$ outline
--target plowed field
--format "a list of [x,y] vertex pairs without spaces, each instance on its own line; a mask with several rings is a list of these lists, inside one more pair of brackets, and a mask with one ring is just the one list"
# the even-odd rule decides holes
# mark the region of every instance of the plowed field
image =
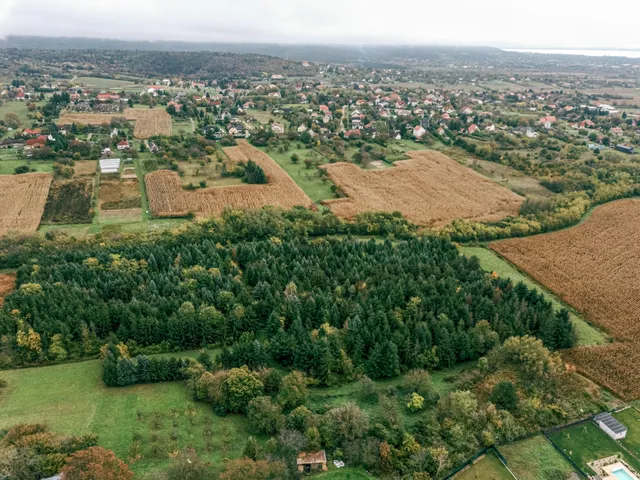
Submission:
[[51,174],[35,173],[34,174],[6,175],[0,176],[0,235],[4,235],[11,231],[24,233],[29,232],[35,232],[38,227],[43,213],[52,179]]
[[440,228],[456,218],[480,221],[493,221],[517,214],[523,198],[442,154],[434,151],[416,151],[407,153],[412,159],[395,162],[395,167],[377,171],[364,170],[353,164],[342,162],[320,166],[326,170],[328,177],[349,197],[322,202],[337,215],[346,218],[352,218],[365,211],[399,212],[416,224]]
[[582,312],[588,320],[601,326],[613,335],[620,343],[598,347],[581,347],[565,353],[565,358],[576,365],[578,369],[590,377],[626,398],[640,398],[640,374],[637,366],[640,362],[640,241],[640,201],[630,199],[610,203],[596,209],[588,219],[580,225],[563,231],[521,239],[513,239],[491,244],[492,248],[541,283],[558,294],[561,298]]
[[245,161],[252,160],[264,170],[268,180],[267,185],[242,185],[201,189],[194,191],[184,191],[177,173],[165,170],[150,173],[145,178],[151,211],[155,217],[183,216],[190,212],[203,216],[220,214],[225,207],[240,208],[259,208],[270,205],[288,208],[296,206],[312,207],[313,203],[294,181],[265,153],[251,146],[245,141],[239,141],[237,147],[230,147],[224,151],[234,161]]

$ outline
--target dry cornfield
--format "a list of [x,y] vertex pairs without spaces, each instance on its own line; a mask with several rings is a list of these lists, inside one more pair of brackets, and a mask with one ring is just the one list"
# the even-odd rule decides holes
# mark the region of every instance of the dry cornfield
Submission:
[[640,359],[640,244],[637,239],[640,234],[640,200],[629,199],[613,202],[597,208],[587,220],[579,226],[549,234],[520,239],[512,239],[491,244],[491,248],[557,294],[565,301],[583,313],[588,320],[600,326],[613,335],[618,342],[607,346],[576,348],[563,353],[566,360],[575,365],[577,369],[597,382],[610,388],[626,398],[640,398],[640,374],[636,366]]
[[234,162],[252,160],[264,170],[268,180],[267,185],[242,185],[201,189],[194,191],[183,191],[178,173],[165,170],[150,173],[145,178],[151,211],[155,217],[185,216],[189,211],[201,216],[218,215],[227,207],[238,208],[259,208],[269,205],[291,208],[295,206],[312,207],[314,203],[291,178],[266,154],[241,140],[236,147],[229,147],[224,151]]
[[587,220],[579,226],[553,233],[525,238],[502,241],[491,244],[491,248],[534,278],[584,314],[590,321],[601,326],[619,340],[640,340],[640,243],[637,239],[640,234],[640,200],[621,200],[597,208]]
[[77,113],[65,112],[60,118],[59,125],[70,125],[74,123],[88,125],[98,125],[109,124],[113,118],[125,118],[126,120],[135,122],[134,131],[134,136],[141,139],[148,138],[155,135],[161,135],[170,136],[172,133],[172,120],[170,115],[164,110],[152,109],[134,109],[128,108],[122,113],[115,114],[85,113]]
[[75,161],[74,170],[74,174],[77,176],[91,176],[96,174],[98,161],[94,160],[82,160],[80,161]]
[[440,227],[455,219],[465,219],[479,221],[495,221],[518,213],[523,198],[442,154],[434,151],[417,151],[406,153],[412,159],[395,162],[395,167],[376,171],[364,170],[355,165],[343,162],[320,166],[327,171],[328,178],[345,193],[348,197],[323,202],[336,215],[349,219],[364,211],[400,212],[409,220],[421,226]]
[[4,235],[11,231],[24,233],[29,232],[35,232],[39,225],[43,213],[52,179],[51,174],[41,173],[10,175],[0,176],[0,235]]

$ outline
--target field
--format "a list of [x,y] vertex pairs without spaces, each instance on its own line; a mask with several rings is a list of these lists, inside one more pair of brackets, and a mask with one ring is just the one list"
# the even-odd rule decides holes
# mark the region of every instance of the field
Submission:
[[88,176],[95,175],[97,170],[97,160],[84,160],[82,161],[76,161],[74,167],[74,174],[77,176]]
[[140,221],[142,217],[142,198],[139,183],[137,179],[115,180],[102,180],[100,184],[98,196],[99,220],[101,223],[124,222]]
[[[0,429],[18,423],[47,422],[53,431],[69,434],[96,433],[100,444],[112,450],[120,457],[127,460],[135,433],[141,435],[141,452],[145,458],[133,464],[133,470],[140,474],[167,466],[169,461],[166,452],[155,459],[154,444],[177,449],[193,445],[203,460],[210,461],[219,466],[223,457],[239,457],[249,432],[246,418],[236,415],[216,417],[209,405],[193,403],[187,390],[180,382],[136,386],[124,388],[105,388],[100,378],[101,368],[99,360],[29,369],[0,372],[0,378],[8,381],[8,388],[0,401]],[[191,406],[195,411],[195,426],[191,426],[184,413]],[[208,427],[212,430],[211,451],[207,451],[205,431]],[[156,417],[160,417],[160,426],[152,425]],[[170,440],[169,436],[174,431],[178,440]],[[175,415],[177,427],[171,427]]]
[[466,165],[484,176],[501,185],[512,190],[520,195],[524,196],[529,195],[529,196],[548,197],[553,193],[541,185],[537,180],[522,173],[510,167],[494,162],[476,159],[469,159]]
[[4,273],[0,273],[0,307],[2,307],[4,301],[4,297],[8,294],[13,290],[15,286],[16,276],[15,274]]
[[524,440],[499,447],[500,453],[506,458],[508,467],[519,480],[536,480],[548,478],[559,478],[557,475],[553,477],[553,472],[561,472],[566,479],[570,473],[574,471],[571,465],[549,442],[546,438],[541,435]]
[[606,335],[589,324],[575,311],[561,301],[558,297],[525,274],[519,271],[507,262],[499,257],[496,253],[486,248],[480,247],[476,247],[458,246],[460,252],[467,256],[475,256],[479,259],[481,267],[488,272],[496,272],[500,277],[509,278],[515,283],[522,282],[529,288],[534,289],[544,295],[546,300],[552,303],[555,310],[565,308],[569,309],[571,317],[577,337],[576,342],[577,346],[598,345],[608,343],[609,339]]
[[50,174],[37,173],[11,176],[0,176],[0,235],[4,235],[10,231],[17,231],[22,233],[35,232],[40,222],[44,209],[52,178]]
[[640,230],[640,200],[621,200],[597,208],[587,220],[575,227],[550,234],[520,239],[512,239],[491,244],[491,248],[548,288],[555,292],[565,301],[583,313],[589,321],[602,327],[619,340],[628,343],[617,343],[599,347],[581,347],[565,353],[566,360],[574,364],[584,374],[625,398],[640,398],[640,373],[635,366],[640,359],[640,302],[638,295],[640,284],[636,259],[640,256],[640,244],[636,241]]
[[136,138],[144,139],[156,135],[163,135],[170,136],[172,133],[172,121],[171,117],[166,111],[159,109],[134,109],[128,108],[121,114],[72,113],[66,112],[60,117],[59,124],[64,125],[69,125],[73,123],[88,125],[98,125],[109,124],[112,118],[123,117],[130,121],[135,121],[134,134]]
[[219,215],[226,207],[239,208],[260,208],[267,205],[273,205],[288,208],[295,206],[311,207],[312,202],[297,184],[266,154],[250,145],[245,141],[241,141],[229,152],[225,148],[225,152],[233,161],[245,161],[252,160],[264,170],[268,180],[267,185],[243,185],[201,189],[194,191],[184,191],[177,173],[165,170],[154,172],[147,175],[145,180],[151,211],[155,217],[184,216],[191,212],[204,216],[211,215]]
[[94,181],[90,178],[77,178],[77,179],[54,181],[50,189],[43,216],[42,221],[48,223],[66,224],[71,223],[91,223],[93,214],[92,204]]
[[103,78],[95,77],[77,77],[74,81],[83,83],[87,85],[102,89],[120,89],[128,87],[135,85],[134,83],[126,80],[114,79]]
[[469,468],[452,477],[456,480],[513,480],[514,478],[495,455],[491,454],[487,454]]
[[348,197],[322,202],[339,217],[352,218],[365,211],[401,212],[406,218],[422,226],[440,227],[457,218],[479,221],[493,221],[517,214],[523,198],[436,151],[411,151],[406,154],[411,160],[395,162],[396,167],[375,171],[365,171],[355,165],[343,162],[321,166],[330,178]]
[[618,454],[621,454],[624,460],[636,470],[640,470],[640,462],[626,452],[611,438],[592,422],[588,422],[573,427],[550,434],[549,437],[558,448],[559,448],[581,468],[585,472],[593,475],[595,473],[588,467],[588,463],[606,457]]

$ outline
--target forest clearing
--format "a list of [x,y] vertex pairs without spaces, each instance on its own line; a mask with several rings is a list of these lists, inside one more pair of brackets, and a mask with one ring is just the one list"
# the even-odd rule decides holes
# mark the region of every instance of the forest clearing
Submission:
[[201,189],[194,191],[183,191],[178,173],[162,170],[148,174],[145,178],[151,211],[155,217],[185,216],[190,212],[200,215],[219,215],[225,207],[240,208],[259,208],[269,205],[291,208],[295,206],[312,207],[312,201],[281,167],[266,154],[250,145],[245,141],[239,141],[238,146],[224,149],[229,158],[237,163],[251,160],[263,169],[268,181],[267,185],[242,185]]
[[576,365],[581,372],[625,398],[640,398],[640,384],[633,366],[640,358],[637,347],[640,340],[640,306],[638,298],[640,287],[637,258],[640,254],[640,246],[636,239],[640,229],[640,201],[629,199],[614,202],[597,208],[585,222],[578,226],[554,233],[526,238],[507,240],[491,244],[491,248],[541,283],[558,294],[561,298],[584,314],[587,319],[604,328],[618,340],[630,343],[619,343],[598,347],[578,348],[565,353],[565,358]]
[[395,162],[395,167],[377,171],[366,171],[355,165],[342,162],[322,166],[331,181],[346,194],[347,198],[327,200],[323,202],[335,215],[350,219],[365,211],[400,212],[409,220],[423,226],[440,227],[455,219],[465,219],[479,221],[494,221],[510,216],[517,215],[523,198],[436,151],[413,151],[406,154],[412,159]]
[[52,179],[51,174],[40,173],[30,174],[0,176],[0,235],[4,235],[11,231],[21,232],[19,233],[35,232],[42,217]]

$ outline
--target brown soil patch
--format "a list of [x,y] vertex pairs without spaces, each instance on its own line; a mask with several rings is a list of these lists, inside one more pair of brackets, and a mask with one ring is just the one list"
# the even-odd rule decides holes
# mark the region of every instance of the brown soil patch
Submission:
[[41,173],[32,174],[8,175],[0,176],[0,235],[4,235],[11,231],[22,232],[35,232],[40,222],[47,199],[52,179],[51,174]]
[[516,194],[436,151],[415,151],[406,153],[412,159],[395,162],[395,167],[376,171],[364,170],[353,164],[341,162],[318,167],[325,169],[330,180],[349,197],[322,202],[337,215],[349,219],[365,211],[400,212],[408,219],[417,224],[425,226],[440,227],[455,219],[466,219],[476,221],[493,221],[517,214],[524,199]]
[[100,221],[137,221],[142,220],[142,208],[133,208],[131,209],[124,209],[102,210],[100,213]]
[[204,216],[221,214],[225,207],[240,208],[259,208],[268,205],[290,208],[297,206],[312,208],[313,202],[276,162],[263,152],[251,146],[246,141],[240,140],[237,147],[233,147],[230,154],[226,148],[225,153],[234,157],[234,161],[253,161],[263,169],[268,179],[268,185],[242,185],[201,189],[194,191],[183,191],[181,181],[177,173],[165,170],[150,173],[145,177],[151,210],[155,217],[183,216],[190,212]]

